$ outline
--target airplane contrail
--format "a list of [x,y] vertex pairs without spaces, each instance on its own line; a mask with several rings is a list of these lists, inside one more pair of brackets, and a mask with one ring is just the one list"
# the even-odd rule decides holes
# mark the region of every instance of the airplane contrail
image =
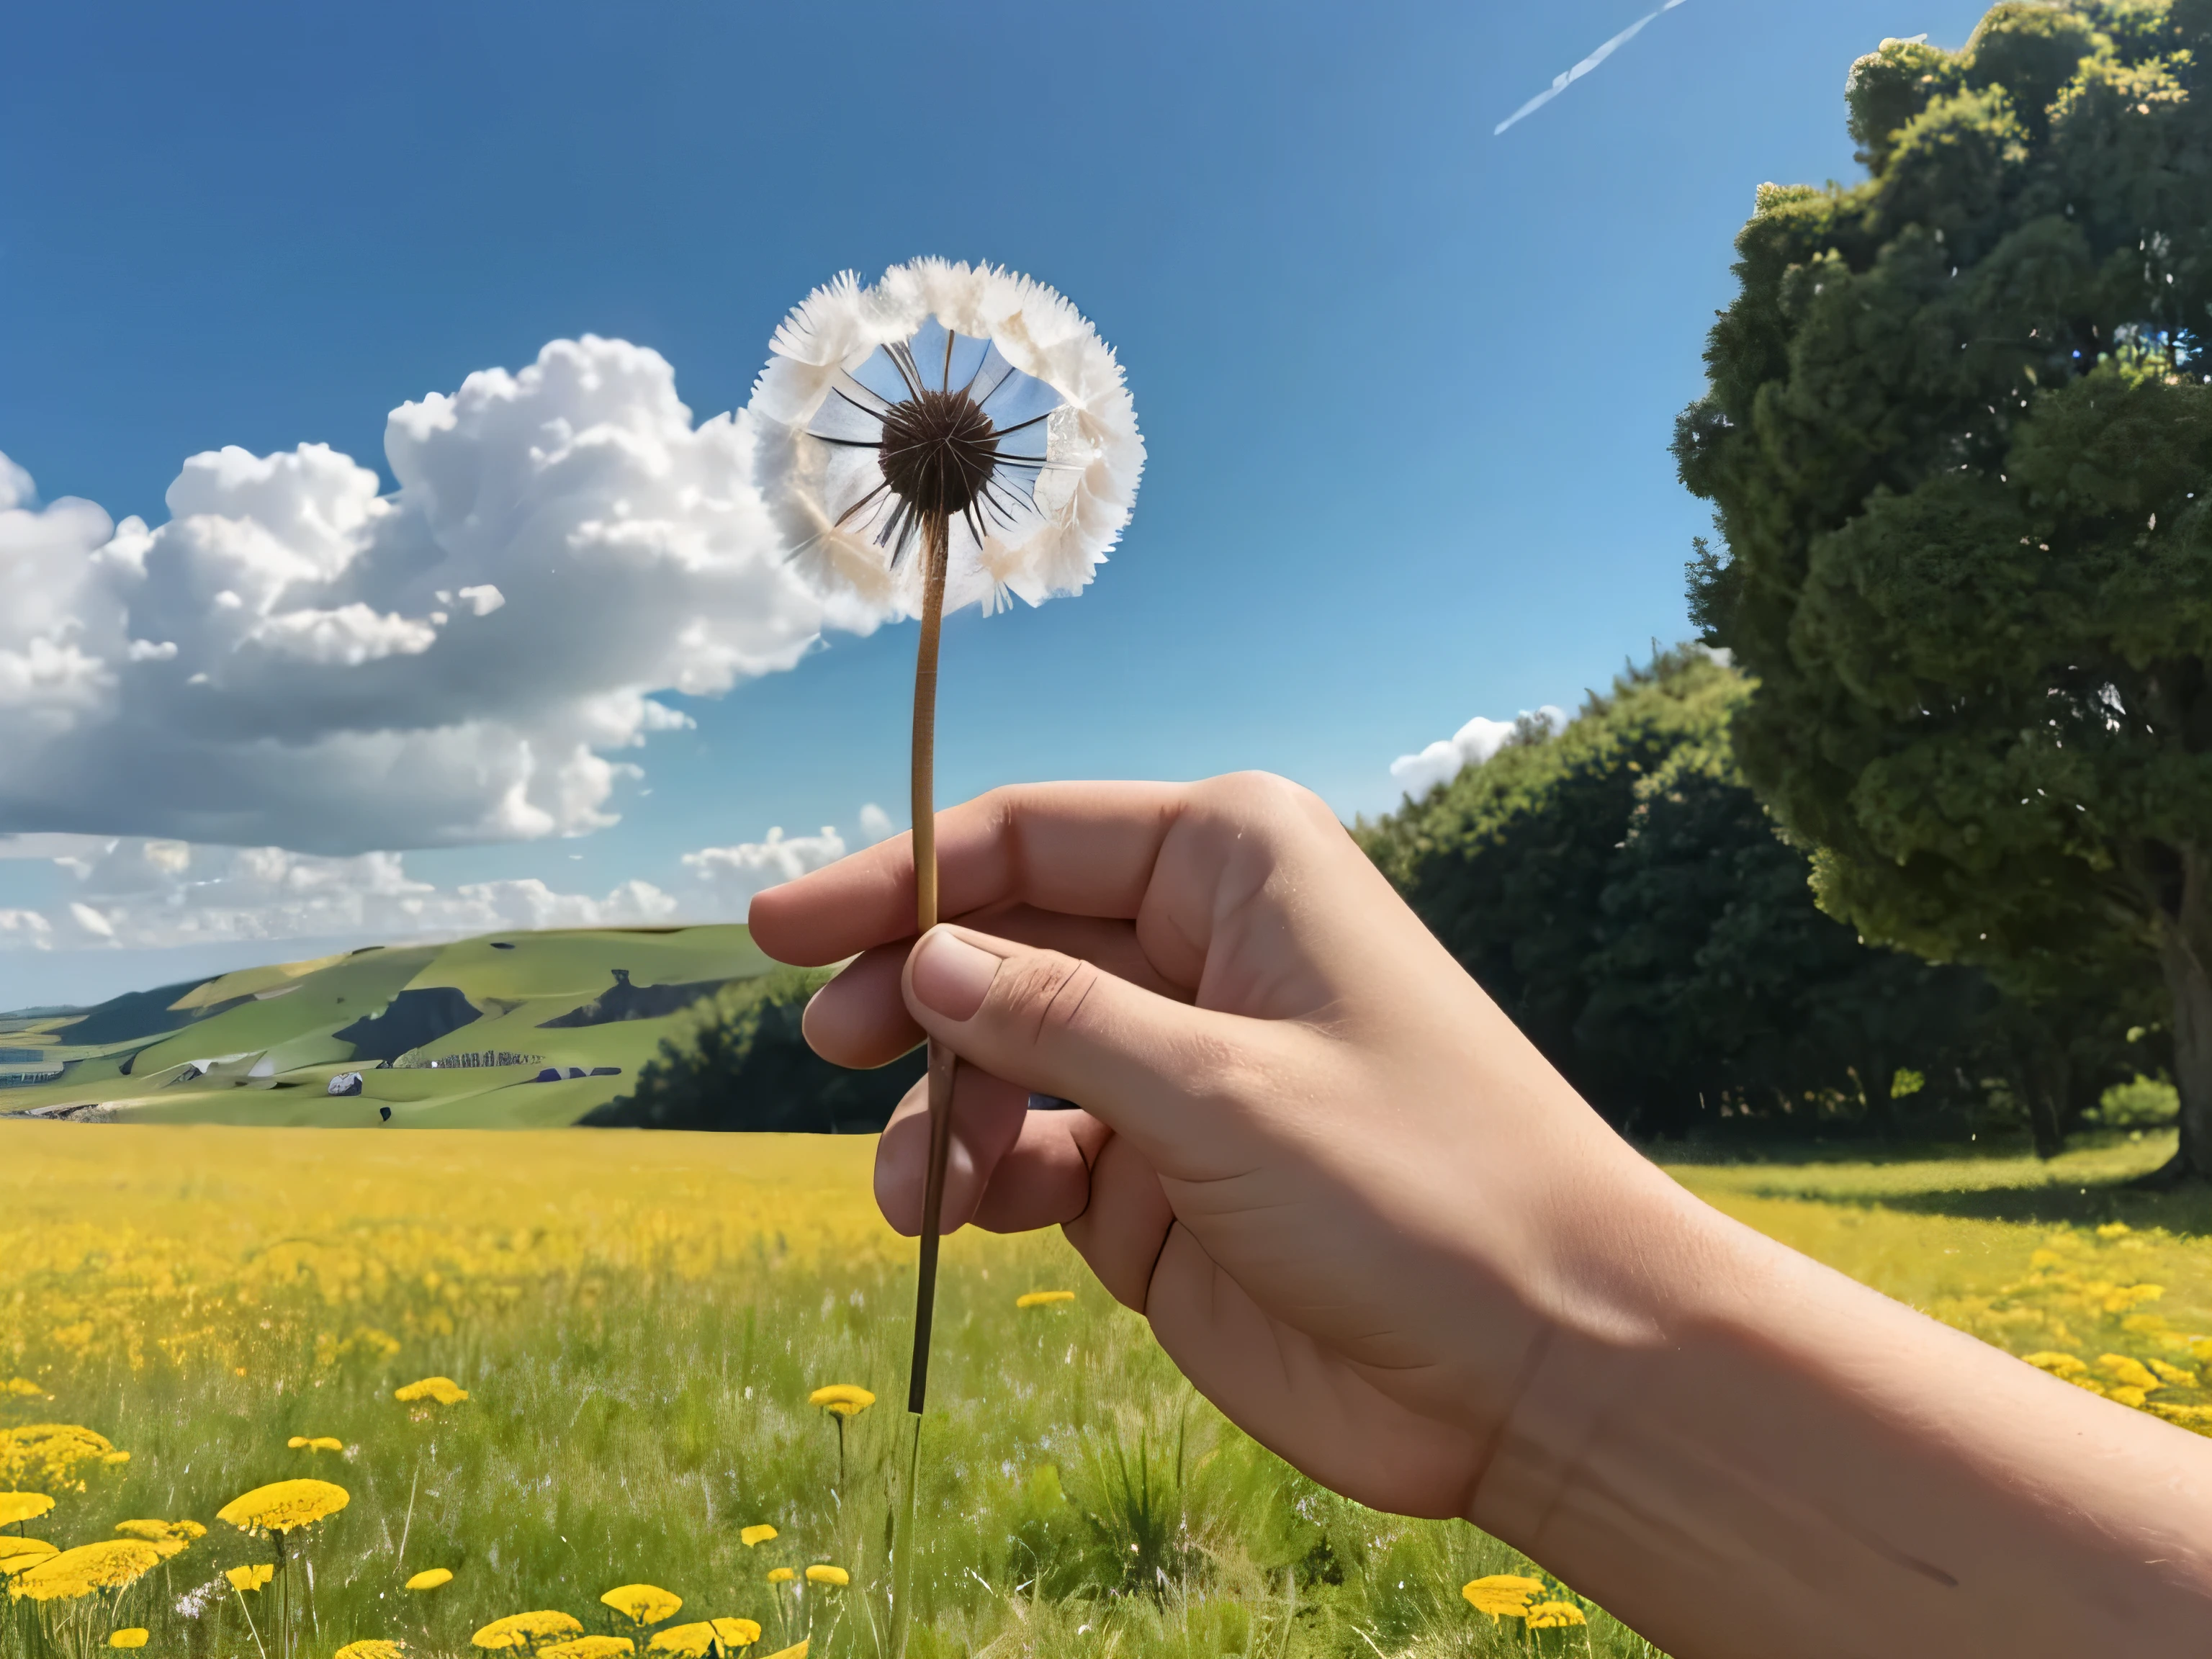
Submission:
[[1664,3],[1596,48],[1593,52],[1554,78],[1549,87],[1518,108],[1494,129],[1492,136],[1498,136],[1559,94],[1573,82],[1591,71],[1663,13],[1684,3],[1684,0],[1666,0]]

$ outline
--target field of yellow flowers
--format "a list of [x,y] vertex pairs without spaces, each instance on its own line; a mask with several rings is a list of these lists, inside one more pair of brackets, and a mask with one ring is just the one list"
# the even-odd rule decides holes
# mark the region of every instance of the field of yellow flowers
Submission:
[[[405,1133],[0,1123],[0,1488],[1,1655],[58,1659],[143,1643],[148,1659],[623,1659],[889,1657],[889,1531],[902,1448],[914,1248],[883,1226],[867,1194],[871,1139],[578,1131]],[[921,1491],[911,1654],[1114,1655],[1650,1654],[1649,1646],[1522,1559],[1471,1528],[1381,1516],[1319,1491],[1228,1426],[1172,1370],[1141,1322],[1101,1293],[1057,1237],[1011,1240],[966,1234],[947,1243]]]
[[[150,1659],[890,1659],[889,1558],[914,1251],[882,1226],[867,1196],[868,1139],[558,1132],[322,1132],[0,1123],[0,1656],[64,1659],[143,1645]],[[920,1507],[911,1652],[921,1659],[972,1654],[1231,1656],[1650,1655],[1652,1650],[1566,1586],[1468,1526],[1382,1517],[1314,1488],[1227,1425],[1179,1380],[1138,1321],[1098,1291],[1060,1241],[967,1236],[949,1242]],[[1680,1167],[1677,1177],[1740,1218],[2122,1405],[2200,1430],[2212,1413],[2212,1218],[2199,1199],[2132,1194],[2123,1182],[2161,1154],[2154,1138],[2061,1158]]]

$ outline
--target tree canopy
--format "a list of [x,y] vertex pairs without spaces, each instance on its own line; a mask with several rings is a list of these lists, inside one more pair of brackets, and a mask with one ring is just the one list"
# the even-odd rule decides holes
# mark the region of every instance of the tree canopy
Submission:
[[1715,504],[1723,550],[1701,549],[1690,570],[1692,607],[1709,643],[1729,647],[1759,681],[1734,726],[1742,772],[1795,836],[1816,846],[1820,902],[1862,933],[1942,960],[1979,963],[2027,999],[2162,981],[2183,1103],[2182,1168],[2212,1174],[2212,360],[2203,359],[2212,289],[2212,0],[2006,1],[1959,52],[1893,40],[1852,66],[1847,112],[1868,178],[1851,186],[1762,186],[1737,245],[1740,293],[1711,332],[1709,392],[1680,418],[1675,448],[1685,483]]
[[[1497,755],[1360,832],[1364,844],[1441,939],[1562,1071],[1611,1121],[1643,1133],[1679,1133],[1729,1115],[1782,1118],[1799,1128],[1840,1113],[1887,1126],[1895,1112],[1975,1094],[1990,1068],[2019,1075],[2012,1092],[2040,1102],[2052,1136],[2115,1073],[2110,1044],[2075,1075],[2022,1073],[1996,1019],[1996,1000],[1980,975],[1870,946],[1814,907],[1805,853],[1788,844],[1736,771],[1728,732],[1753,691],[1746,677],[1708,652],[1691,647],[1626,672],[1559,732],[1530,722]],[[1934,1085],[1914,1099],[1915,1076]]]
[[782,968],[759,978],[738,982],[706,1005],[687,1040],[663,1042],[657,1057],[641,1070],[633,1091],[597,1109],[582,1121],[587,1126],[701,1130],[801,1133],[875,1133],[883,1127],[898,1101],[925,1069],[921,1049],[877,1071],[849,1071],[821,1059],[806,1045],[800,1026],[805,1003],[829,975],[818,971]]

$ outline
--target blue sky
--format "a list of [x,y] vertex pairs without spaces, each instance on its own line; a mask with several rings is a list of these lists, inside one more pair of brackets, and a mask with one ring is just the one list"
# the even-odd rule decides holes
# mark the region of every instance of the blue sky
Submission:
[[[1730,241],[1759,182],[1852,176],[1841,89],[1850,58],[1892,33],[1962,41],[1980,8],[1927,0],[1686,0],[1565,94],[1499,137],[1495,124],[1649,6],[1639,0],[1434,6],[588,4],[46,6],[17,15],[0,69],[0,446],[52,500],[74,495],[155,522],[185,456],[231,444],[260,453],[320,441],[379,470],[387,410],[587,331],[658,349],[698,418],[741,404],[778,319],[817,281],[927,252],[1009,264],[1067,292],[1121,352],[1151,452],[1126,541],[1082,599],[949,624],[940,718],[940,800],[1021,778],[1277,769],[1310,783],[1348,817],[1395,804],[1390,762],[1481,716],[1564,703],[1685,630],[1680,567],[1706,515],[1675,483],[1667,447],[1674,415],[1700,389],[1703,331],[1729,294]],[[864,801],[902,813],[912,628],[892,627],[683,708],[696,728],[653,736],[614,797],[622,823],[589,836],[408,853],[408,874],[439,884],[526,877],[597,893],[632,877],[667,885],[684,851],[855,823]],[[168,958],[107,950],[67,966],[0,950],[0,1006],[134,984]],[[0,907],[58,902],[73,878],[40,860],[0,860]]]

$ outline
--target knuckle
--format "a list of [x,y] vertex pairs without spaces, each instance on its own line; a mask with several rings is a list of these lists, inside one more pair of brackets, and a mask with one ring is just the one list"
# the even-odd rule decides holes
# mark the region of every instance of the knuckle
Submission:
[[1012,961],[1000,972],[999,984],[1005,988],[1006,1007],[1035,1043],[1076,1028],[1090,990],[1094,987],[1101,972],[1095,965],[1053,951],[1037,951]]
[[1326,803],[1310,789],[1279,775],[1255,770],[1228,775],[1209,781],[1210,805],[1240,823],[1272,830],[1305,829],[1324,821],[1333,827],[1339,822]]

